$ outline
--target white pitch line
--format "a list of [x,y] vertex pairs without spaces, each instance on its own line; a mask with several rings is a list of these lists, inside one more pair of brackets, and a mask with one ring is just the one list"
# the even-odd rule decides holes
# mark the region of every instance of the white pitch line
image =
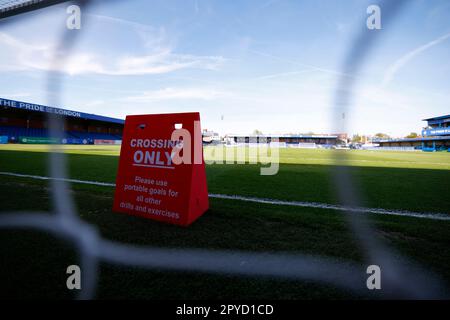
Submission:
[[[405,210],[391,210],[379,208],[353,207],[347,207],[338,205],[314,202],[290,201],[252,197],[247,197],[236,195],[214,194],[209,194],[210,199],[211,198],[234,200],[267,204],[289,206],[325,209],[343,211],[389,215],[423,218],[435,220],[445,220],[450,221],[450,214],[427,212],[416,212]],[[101,182],[62,178],[56,178],[43,176],[22,174],[7,172],[0,172],[0,175],[12,176],[42,180],[52,180],[83,184],[102,186],[115,187],[114,183]]]
[[346,211],[364,213],[368,213],[390,215],[403,216],[441,220],[450,220],[450,214],[427,212],[416,212],[405,210],[391,210],[379,208],[353,207],[347,207],[339,205],[328,204],[324,203],[312,202],[290,201],[279,200],[263,198],[250,197],[246,197],[235,195],[209,194],[210,198],[228,199],[259,203],[290,206],[314,208],[326,209],[342,211]]
[[91,181],[79,180],[75,179],[59,178],[42,176],[34,175],[21,174],[17,173],[5,172],[0,172],[0,175],[4,175],[11,176],[27,178],[35,179],[40,180],[48,180],[63,181],[72,183],[76,183],[92,185],[104,186],[115,187],[115,183],[110,183]]

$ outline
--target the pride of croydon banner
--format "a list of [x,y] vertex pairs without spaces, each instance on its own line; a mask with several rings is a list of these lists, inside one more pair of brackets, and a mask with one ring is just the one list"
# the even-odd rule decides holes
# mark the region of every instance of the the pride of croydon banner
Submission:
[[126,117],[121,149],[114,201],[113,210],[143,217],[185,226],[191,223],[205,212],[209,208],[205,168],[202,145],[202,138],[199,113],[179,113],[174,114],[140,115]]

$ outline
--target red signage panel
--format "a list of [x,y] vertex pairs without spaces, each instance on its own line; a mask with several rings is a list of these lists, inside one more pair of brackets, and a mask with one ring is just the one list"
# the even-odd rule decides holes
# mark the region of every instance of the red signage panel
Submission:
[[178,113],[176,114],[163,114],[127,116],[124,127],[116,185],[113,210],[165,222],[186,226],[190,224],[205,212],[209,207],[205,167],[203,156],[202,139],[199,113]]

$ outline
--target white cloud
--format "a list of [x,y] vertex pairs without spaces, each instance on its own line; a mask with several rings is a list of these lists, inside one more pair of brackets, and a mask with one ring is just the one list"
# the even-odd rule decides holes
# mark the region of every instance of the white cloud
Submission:
[[[0,33],[0,47],[2,47],[2,58],[0,64],[0,71],[28,71],[32,70],[53,71],[58,71],[73,75],[90,74],[113,75],[117,76],[130,75],[162,74],[188,68],[193,68],[211,70],[216,70],[224,63],[225,59],[219,56],[199,56],[173,53],[171,49],[161,49],[160,51],[145,55],[125,56],[109,58],[99,56],[93,53],[89,52],[72,53],[66,61],[61,60],[60,63],[53,63],[52,58],[55,51],[55,47],[50,45],[36,45],[4,33]],[[63,57],[63,52],[58,52],[57,55]]]
[[18,98],[22,98],[31,96],[31,94],[29,93],[24,92],[12,93],[1,93],[0,91],[0,97],[5,98],[14,99]]
[[105,103],[105,101],[100,99],[98,100],[94,100],[90,101],[87,103],[85,103],[85,107],[96,107],[102,105],[106,104]]
[[196,88],[165,88],[163,89],[143,92],[142,94],[125,98],[125,100],[129,101],[138,102],[150,102],[164,100],[187,99],[211,100],[216,98],[225,96],[226,93],[212,89]]
[[434,46],[439,44],[444,41],[450,38],[450,33],[448,33],[415,49],[411,51],[404,55],[389,66],[384,75],[384,78],[382,84],[383,87],[388,85],[399,71],[402,68],[408,63],[416,56]]
[[130,28],[136,33],[137,33],[143,42],[144,46],[150,49],[155,50],[159,50],[163,48],[170,47],[169,38],[164,27],[157,28],[149,25],[136,22],[114,17],[94,14],[87,14],[87,16],[99,22],[113,24],[118,26],[121,28]]
[[330,69],[324,68],[309,64],[302,63],[288,59],[287,59],[263,52],[254,50],[249,50],[251,53],[281,62],[299,67],[305,68],[309,68],[309,69],[322,72],[328,74],[350,77],[354,77],[353,75],[341,72],[337,70]]
[[385,108],[388,110],[396,109],[407,110],[416,104],[417,100],[414,100],[415,96],[412,99],[412,95],[406,95],[402,92],[400,92],[376,86],[372,86],[366,85],[356,91],[355,98],[359,99],[357,107],[359,107],[363,110],[371,109],[371,111],[379,110],[380,107]]
[[286,77],[298,75],[306,73],[309,73],[313,71],[313,70],[308,69],[310,70],[304,70],[287,72],[283,72],[271,74],[266,75],[255,78],[257,80],[264,80],[282,77]]
[[152,54],[154,55],[132,56],[124,57],[118,60],[116,65],[111,68],[104,69],[102,73],[110,75],[132,75],[155,74],[167,73],[182,69],[193,68],[211,70],[218,70],[224,61],[223,57],[209,56],[199,56],[179,54],[175,54],[168,51]]

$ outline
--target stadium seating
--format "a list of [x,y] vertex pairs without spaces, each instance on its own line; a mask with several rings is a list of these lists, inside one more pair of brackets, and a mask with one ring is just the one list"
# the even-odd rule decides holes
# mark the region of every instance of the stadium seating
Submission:
[[0,127],[0,135],[3,135],[11,137],[18,137],[22,136],[33,137],[47,137],[48,135],[48,131],[47,129],[37,128],[28,128],[8,126],[4,126],[6,127]]

